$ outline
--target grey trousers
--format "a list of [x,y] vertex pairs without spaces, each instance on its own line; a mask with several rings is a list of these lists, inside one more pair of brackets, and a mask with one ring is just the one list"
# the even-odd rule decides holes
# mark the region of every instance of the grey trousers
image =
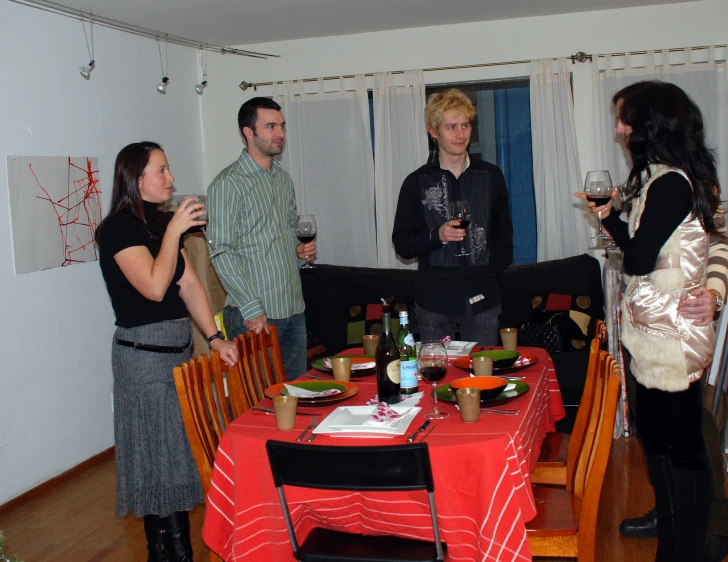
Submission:
[[481,313],[473,315],[471,307],[468,302],[465,315],[452,315],[436,313],[428,311],[416,304],[416,315],[422,341],[439,340],[446,336],[454,338],[458,330],[463,341],[474,341],[481,345],[490,346],[497,345],[499,334],[499,318],[501,311],[501,303]]

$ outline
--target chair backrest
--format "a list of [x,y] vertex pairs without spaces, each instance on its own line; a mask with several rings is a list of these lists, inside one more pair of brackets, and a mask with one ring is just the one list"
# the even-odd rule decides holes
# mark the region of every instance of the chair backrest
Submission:
[[596,530],[600,499],[605,474],[611,449],[613,432],[620,391],[620,384],[619,367],[615,360],[610,357],[608,363],[608,377],[605,382],[604,391],[603,406],[599,419],[596,437],[590,458],[587,476],[586,487],[583,494],[579,519],[578,556],[579,561],[596,561],[595,553],[596,547]]
[[585,488],[590,458],[596,438],[600,418],[604,404],[604,395],[608,373],[608,367],[611,358],[607,352],[601,350],[598,355],[596,373],[594,384],[594,397],[589,414],[586,428],[584,434],[582,447],[575,466],[571,491],[578,497],[582,497]]
[[578,460],[583,448],[587,428],[594,403],[599,355],[601,343],[598,338],[593,338],[590,345],[590,352],[585,383],[571,435],[570,435],[567,453],[566,474],[566,487],[567,491],[573,491],[573,482]]
[[598,319],[595,324],[595,333],[594,337],[600,341],[601,348],[604,349],[608,338],[608,333],[606,324],[602,319]]
[[239,354],[245,388],[246,396],[251,404],[256,404],[265,398],[263,390],[271,385],[286,381],[276,326],[269,323],[269,335],[264,331],[257,335],[252,332],[248,332],[238,335],[235,339]]
[[[277,488],[294,551],[299,550],[283,490],[283,485],[330,490],[378,491],[423,490],[428,492],[436,550],[439,559],[444,560],[437,521],[434,497],[434,485],[427,443],[408,445],[362,447],[348,447],[309,445],[269,440],[266,446],[274,482]],[[323,470],[322,467],[333,467],[337,470]]]
[[250,405],[244,392],[241,373],[237,364],[229,367],[222,362],[218,351],[213,350],[211,358],[204,354],[192,359],[173,369],[173,375],[185,428],[200,476],[205,497],[209,488],[212,469],[217,448],[225,430],[231,421],[248,409]]

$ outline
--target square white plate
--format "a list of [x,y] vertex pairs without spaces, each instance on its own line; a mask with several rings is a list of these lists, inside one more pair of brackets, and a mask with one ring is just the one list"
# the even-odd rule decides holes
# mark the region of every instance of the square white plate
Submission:
[[421,408],[415,407],[392,406],[393,409],[402,415],[393,425],[385,427],[373,426],[363,424],[375,410],[376,406],[341,406],[337,408],[322,421],[312,432],[316,434],[357,433],[375,433],[389,436],[404,435],[413,419],[417,416]]
[[[472,350],[477,344],[477,342],[459,341],[452,341],[446,344],[446,349],[449,359],[451,359],[463,356],[469,355]],[[419,353],[421,342],[416,342],[416,352]]]

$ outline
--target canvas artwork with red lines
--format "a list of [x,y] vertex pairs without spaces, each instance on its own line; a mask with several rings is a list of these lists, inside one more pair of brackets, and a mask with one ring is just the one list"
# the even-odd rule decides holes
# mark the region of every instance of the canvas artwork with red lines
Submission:
[[98,253],[94,238],[94,232],[102,217],[100,184],[97,158],[88,157],[7,156],[7,165],[15,270],[17,274],[28,273],[58,267],[64,267],[98,260]]

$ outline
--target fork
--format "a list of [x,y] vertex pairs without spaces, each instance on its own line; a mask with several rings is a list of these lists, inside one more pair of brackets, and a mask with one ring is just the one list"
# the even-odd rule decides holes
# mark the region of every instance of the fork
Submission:
[[313,429],[318,425],[319,419],[320,418],[318,415],[314,415],[311,419],[308,425],[304,429],[302,433],[297,437],[296,441],[298,442],[302,441],[309,429]]
[[499,409],[489,408],[480,408],[480,413],[485,413],[505,415],[517,415],[520,411],[520,409],[510,410]]
[[311,434],[306,440],[306,442],[312,442],[316,436],[316,435],[313,431],[317,426],[319,422],[319,417],[315,416],[311,421],[310,425],[312,430]]

